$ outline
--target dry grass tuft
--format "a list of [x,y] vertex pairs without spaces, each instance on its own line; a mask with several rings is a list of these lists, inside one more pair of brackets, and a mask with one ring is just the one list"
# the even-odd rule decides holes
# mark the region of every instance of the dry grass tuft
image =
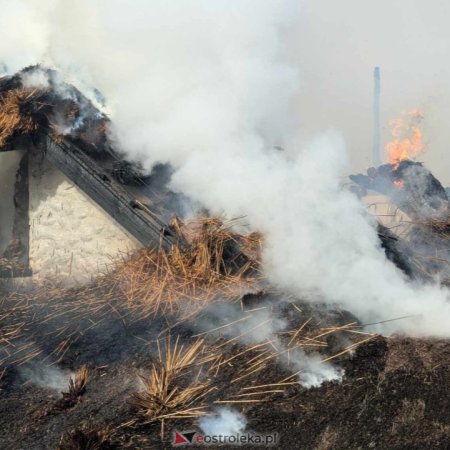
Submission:
[[84,394],[86,389],[87,384],[89,380],[89,371],[86,366],[81,366],[75,374],[75,377],[71,377],[69,384],[69,391],[68,395],[73,398],[77,398]]
[[37,125],[32,115],[28,114],[24,114],[24,109],[35,100],[39,90],[32,90],[20,88],[7,91],[0,97],[0,148],[4,146],[13,135],[18,135],[31,133],[36,130]]
[[202,338],[187,346],[179,344],[179,338],[172,344],[169,336],[165,343],[165,348],[163,352],[158,342],[158,357],[147,376],[139,376],[144,387],[143,391],[132,394],[131,402],[137,407],[139,415],[149,423],[157,421],[161,421],[161,433],[164,433],[164,421],[168,419],[177,419],[197,417],[206,414],[207,406],[204,402],[206,396],[215,389],[208,375],[209,371],[208,364],[218,358],[213,351],[207,351]]
[[110,432],[109,428],[105,427],[98,429],[93,428],[87,425],[84,425],[79,428],[70,431],[63,434],[61,437],[57,450],[103,450],[111,448],[109,444]]
[[69,383],[69,392],[62,392],[62,398],[60,399],[54,404],[53,409],[55,411],[59,411],[71,408],[78,404],[80,400],[82,395],[85,393],[87,384],[89,380],[89,370],[85,367],[87,366],[83,366],[75,372],[75,376],[70,378]]
[[162,247],[158,249],[144,249],[139,251],[121,265],[114,274],[115,283],[122,291],[130,305],[144,305],[150,314],[179,312],[181,303],[191,311],[200,308],[219,297],[227,299],[238,299],[244,290],[259,278],[258,265],[261,242],[261,238],[258,234],[240,235],[232,231],[235,220],[226,222],[220,218],[201,218],[186,224],[175,218],[172,223],[172,229],[178,239],[179,245],[173,245],[169,252]]

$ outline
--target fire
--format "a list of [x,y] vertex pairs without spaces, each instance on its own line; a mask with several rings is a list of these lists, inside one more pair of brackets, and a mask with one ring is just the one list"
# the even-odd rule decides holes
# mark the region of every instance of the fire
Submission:
[[385,148],[388,156],[388,163],[398,165],[400,161],[407,159],[413,159],[424,150],[422,139],[422,133],[420,127],[420,123],[423,118],[422,114],[419,109],[414,109],[408,112],[402,112],[400,118],[391,120],[389,123],[393,140],[387,144]]
[[394,185],[398,188],[399,188],[399,189],[404,187],[404,181],[400,179],[397,179],[393,181]]

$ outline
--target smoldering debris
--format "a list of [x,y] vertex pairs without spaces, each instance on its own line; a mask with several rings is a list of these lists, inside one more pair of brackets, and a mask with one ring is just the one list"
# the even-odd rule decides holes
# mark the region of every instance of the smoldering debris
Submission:
[[55,137],[68,135],[76,139],[81,139],[94,150],[96,142],[102,138],[108,120],[76,88],[64,82],[57,71],[34,66],[25,69],[13,76],[0,78],[1,108],[0,122],[1,126],[0,147],[5,147],[11,144],[17,137],[32,137],[40,128],[54,135]]
[[110,442],[111,430],[106,426],[98,428],[94,427],[88,423],[84,423],[78,428],[68,431],[63,434],[57,447],[57,450],[79,450],[83,449],[96,450],[105,450],[114,448]]
[[[84,364],[107,366],[105,371],[92,370],[86,390],[87,372],[82,367],[63,390],[63,397],[36,414],[41,422],[70,412],[78,418],[93,400],[108,386],[109,400],[125,406],[107,436],[106,441],[143,439],[150,429],[166,439],[170,428],[202,418],[203,428],[229,425],[230,429],[243,428],[248,411],[256,406],[283,404],[290,396],[339,383],[345,376],[342,365],[348,366],[356,350],[374,339],[351,314],[281,293],[267,282],[260,271],[261,235],[238,234],[224,219],[203,218],[187,224],[176,222],[180,236],[180,247],[171,254],[164,250],[147,250],[118,263],[117,267],[87,286],[65,289],[52,283],[24,292],[14,292],[5,298],[5,305],[19,304],[21,308],[8,310],[13,324],[28,323],[27,327],[16,329],[21,341],[33,342],[33,355],[27,355],[25,347],[18,356],[8,347],[9,357],[3,360],[10,368],[16,360],[23,361],[45,358],[59,368],[70,367],[73,372]],[[93,425],[89,431],[73,423],[61,439],[61,444],[87,441],[103,442],[102,427]],[[144,381],[139,389],[135,382],[123,391],[115,383],[123,382],[123,375],[111,378],[121,365],[126,365],[127,377]],[[155,300],[152,296],[130,295],[130,284],[136,293],[150,289],[170,299],[170,307]],[[19,386],[7,385],[8,395],[21,390]],[[177,283],[167,284],[176,273]],[[229,242],[234,244],[225,252]],[[242,251],[246,258],[238,257]]]
[[140,377],[143,388],[140,392],[133,393],[131,398],[132,404],[136,406],[140,415],[149,423],[159,421],[161,425],[161,438],[164,438],[164,425],[166,420],[171,420],[182,418],[194,418],[206,414],[208,406],[207,397],[215,388],[211,374],[214,370],[214,366],[219,356],[213,351],[207,351],[203,340],[197,340],[187,347],[180,343],[178,338],[172,343],[169,337],[162,350],[158,345],[158,354],[149,374]]
[[[15,370],[15,361],[26,361],[26,365],[45,359],[58,371],[69,366],[75,374],[62,390],[63,397],[45,408],[36,416],[42,421],[51,416],[64,414],[66,410],[83,411],[85,401],[96,391],[102,373],[111,374],[121,365],[137,360],[143,388],[120,394],[123,403],[132,405],[125,433],[139,433],[156,422],[164,434],[168,425],[178,421],[214,413],[216,407],[229,406],[237,408],[281,400],[288,389],[302,389],[338,378],[323,376],[332,366],[324,359],[338,360],[372,336],[367,334],[361,340],[358,325],[341,316],[345,324],[334,319],[324,320],[324,313],[312,320],[312,309],[297,299],[281,298],[279,293],[269,291],[267,286],[264,294],[256,295],[258,311],[242,308],[242,292],[258,291],[262,282],[258,270],[259,241],[231,232],[218,218],[213,222],[210,218],[203,222],[195,222],[184,231],[186,240],[196,244],[183,257],[183,270],[194,274],[196,296],[188,303],[183,289],[172,294],[172,309],[162,305],[156,308],[152,299],[142,297],[133,302],[120,287],[132,280],[133,271],[127,271],[129,278],[123,278],[122,267],[130,263],[124,260],[115,270],[88,286],[69,289],[50,284],[26,291],[12,293],[7,301],[21,303],[28,308],[15,310],[15,319],[27,322],[27,328],[17,330],[21,340],[32,343],[30,356],[23,347],[21,354],[15,354],[11,345],[2,363]],[[149,258],[140,271],[162,271],[160,276],[134,281],[146,288],[167,290],[167,274],[177,267],[170,262],[170,254],[160,253],[160,261],[167,257],[169,261],[158,265]],[[344,333],[351,341],[336,339],[341,343],[330,348],[325,337]],[[81,364],[88,362],[95,366],[107,366],[106,372],[93,371],[90,377]],[[253,257],[253,269],[248,271],[248,259],[236,258],[235,248],[246,251],[247,258]],[[212,276],[220,282],[205,290],[200,286]],[[232,236],[233,252],[223,252]],[[22,389],[17,385],[9,385],[8,390],[13,393]],[[310,364],[311,354],[310,348],[314,350],[314,367]],[[231,298],[225,294],[230,289],[235,292]],[[236,261],[243,265],[237,271]],[[85,390],[88,378],[93,379]],[[145,301],[151,302],[147,311]],[[300,367],[299,358],[305,362]]]
[[368,189],[388,196],[391,202],[402,210],[413,220],[428,219],[448,218],[449,214],[448,197],[446,191],[442,185],[422,163],[409,160],[402,160],[395,164],[386,164],[376,168],[371,167],[367,170],[367,174],[350,175],[350,179],[364,190],[359,192],[361,196],[366,195]]
[[81,399],[81,397],[85,394],[87,385],[90,377],[90,373],[87,367],[83,365],[70,377],[64,391],[61,392],[62,396],[51,408],[49,412],[53,413],[57,412],[74,407]]
[[403,217],[398,220],[392,220],[391,225],[378,223],[378,234],[387,256],[399,269],[412,278],[449,285],[450,281],[450,267],[448,262],[450,258],[450,215],[449,198],[444,187],[422,163],[404,159],[392,164],[386,164],[376,168],[369,168],[366,174],[351,175],[350,179],[355,185],[352,189],[362,198],[370,192],[375,192],[385,195],[390,203],[398,208],[403,213]]
[[[261,276],[259,270],[261,243],[261,236],[255,233],[239,234],[232,229],[239,220],[226,220],[219,218],[199,217],[185,223],[175,218],[172,222],[170,229],[179,244],[168,251],[163,248],[157,249],[143,249],[138,251],[116,270],[115,276],[122,291],[130,305],[135,305],[139,308],[145,308],[150,315],[163,312],[187,311],[191,314],[218,298],[238,299],[247,287],[257,283]],[[147,286],[155,286],[155,290],[149,290]]]
[[148,174],[143,168],[139,161],[127,159],[122,149],[110,131],[110,119],[101,109],[101,105],[92,98],[88,98],[75,87],[64,81],[59,71],[38,66],[30,66],[13,75],[0,78],[0,152],[22,147],[29,151],[34,147],[38,148],[49,138],[59,145],[68,144],[76,146],[84,155],[90,165],[97,167],[103,180],[115,180],[127,192],[138,200],[164,221],[168,221],[173,213],[183,216],[196,211],[199,207],[182,194],[173,192],[169,187],[171,177],[173,170],[169,164],[158,164]]

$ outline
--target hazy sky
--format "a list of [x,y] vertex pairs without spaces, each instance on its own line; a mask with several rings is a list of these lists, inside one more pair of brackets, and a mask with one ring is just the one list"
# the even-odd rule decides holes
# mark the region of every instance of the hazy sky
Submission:
[[[285,3],[294,31],[287,34],[284,44],[290,63],[297,69],[301,91],[295,100],[293,112],[303,137],[334,127],[343,134],[350,150],[355,170],[362,170],[371,164],[373,67],[379,65],[382,71],[382,107],[383,143],[388,139],[387,121],[398,116],[401,111],[419,107],[424,113],[423,131],[427,152],[422,158],[442,181],[450,185],[450,162],[447,151],[450,140],[450,54],[450,3],[443,0],[280,0],[255,0],[253,16],[247,18],[245,11],[251,2],[224,3],[217,0],[210,0],[210,9],[224,10],[207,19],[223,23],[222,47],[226,50],[240,35],[235,28],[239,21],[247,22],[252,31],[263,10],[272,8],[274,4]],[[193,40],[205,28],[203,44],[209,41],[206,22],[200,25],[189,14],[189,9],[203,8],[206,3],[202,0],[171,2],[135,0],[132,7],[122,2],[53,0],[19,0],[15,2],[0,0],[3,13],[0,17],[0,58],[16,70],[24,65],[43,61],[42,56],[55,55],[55,46],[61,46],[56,63],[84,63],[84,67],[98,60],[106,79],[113,76],[105,67],[113,58],[114,73],[135,66],[123,64],[130,51],[121,54],[119,65],[113,51],[130,44],[129,50],[154,50],[151,45],[134,38],[135,33],[146,41],[145,29],[150,36],[153,28],[158,27],[162,5],[166,5],[176,26],[171,29],[175,37],[185,21],[192,20],[193,25],[187,30],[182,42]],[[259,37],[261,45],[270,45],[270,25],[268,20],[259,24],[267,30]],[[163,39],[168,58],[174,53],[169,40]],[[105,50],[103,35],[116,37]],[[230,11],[237,16],[228,23]],[[136,64],[141,67],[146,52]],[[103,4],[103,12],[96,11],[99,4]],[[206,57],[202,49],[202,45],[198,57]],[[114,12],[123,9],[117,18]],[[276,104],[276,95],[270,100]],[[127,19],[131,25],[126,29]]]
[[371,163],[373,67],[379,65],[382,71],[382,105],[383,143],[389,137],[387,122],[392,118],[398,116],[401,111],[419,107],[425,116],[423,124],[424,140],[428,151],[422,158],[443,182],[450,184],[450,160],[448,153],[450,146],[450,3],[442,0],[376,0],[308,0],[303,2],[302,25],[297,31],[297,47],[294,55],[301,70],[302,91],[297,103],[297,114],[304,133],[318,132],[327,127],[334,127],[342,131],[349,146],[357,168],[362,169]]

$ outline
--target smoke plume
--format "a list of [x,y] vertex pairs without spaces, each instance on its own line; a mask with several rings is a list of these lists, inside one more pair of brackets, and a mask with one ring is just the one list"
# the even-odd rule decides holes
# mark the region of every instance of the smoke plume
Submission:
[[229,436],[244,432],[247,424],[246,418],[238,412],[227,408],[219,408],[216,416],[206,416],[201,418],[199,422],[200,427],[206,435],[215,436],[224,435]]
[[[3,4],[0,26],[0,58],[7,70],[13,71],[24,65],[41,62],[59,67],[68,79],[89,94],[95,86],[105,95],[114,125],[113,136],[130,158],[141,161],[148,171],[158,162],[169,162],[176,168],[171,187],[206,205],[213,213],[225,213],[230,216],[246,215],[250,226],[265,233],[264,267],[269,280],[283,289],[313,300],[317,299],[347,308],[366,323],[407,316],[413,317],[386,323],[378,330],[385,332],[403,332],[416,335],[448,336],[450,328],[449,292],[437,286],[413,285],[386,259],[378,241],[374,225],[357,199],[340,187],[340,177],[351,170],[349,155],[341,135],[304,125],[324,116],[326,107],[338,113],[340,120],[323,119],[323,129],[351,118],[360,110],[349,98],[341,101],[359,70],[349,71],[348,67],[359,67],[370,73],[367,66],[378,64],[375,57],[348,66],[343,49],[364,53],[357,36],[346,42],[349,32],[332,19],[334,10],[353,11],[328,1],[316,2],[332,8],[319,17],[311,2],[287,0],[243,0],[239,2],[199,0],[136,2],[127,5],[118,0],[47,1],[42,2],[20,1],[13,6]],[[308,95],[308,84],[312,83],[311,67],[316,68],[313,75],[326,87],[313,103]],[[341,48],[328,48],[323,41],[332,42],[336,34],[346,44]],[[411,10],[410,2],[396,1],[395,13],[404,4],[402,14]],[[358,121],[345,123],[344,134],[348,138],[348,125],[358,130]],[[376,7],[390,13],[390,3],[382,2]],[[368,151],[367,133],[358,152]],[[370,98],[362,96],[365,100],[370,112]],[[319,83],[310,92],[319,92]],[[380,62],[393,62],[391,57]],[[349,0],[348,7],[357,3]]]
[[47,366],[42,362],[39,361],[35,362],[30,362],[20,368],[19,372],[21,376],[26,382],[30,382],[39,386],[56,390],[60,392],[67,391],[69,385],[69,381],[73,373],[59,369],[58,367]]
[[[306,353],[300,348],[288,349],[279,337],[280,333],[286,332],[288,323],[280,317],[280,313],[265,307],[243,313],[239,307],[225,303],[210,305],[204,312],[203,316],[195,320],[196,331],[202,331],[218,338],[223,334],[235,340],[237,339],[244,345],[266,343],[270,342],[272,346],[279,351],[278,360],[281,364],[297,373],[300,382],[305,388],[318,387],[326,381],[341,381],[343,376],[343,370],[327,362],[322,362],[323,356],[312,352]],[[227,323],[225,327],[219,327],[220,333],[215,332],[218,323],[222,323],[224,317]]]

